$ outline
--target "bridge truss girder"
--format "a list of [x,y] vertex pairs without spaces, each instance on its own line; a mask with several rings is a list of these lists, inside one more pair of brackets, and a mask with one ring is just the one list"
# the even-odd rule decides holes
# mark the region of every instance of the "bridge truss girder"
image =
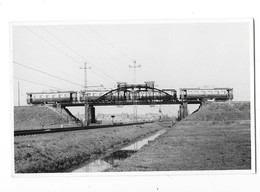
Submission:
[[176,95],[171,95],[168,93],[162,90],[152,87],[145,86],[139,85],[131,85],[133,86],[128,86],[120,87],[109,92],[100,97],[92,103],[95,105],[100,105],[104,104],[109,105],[135,105],[133,104],[140,105],[145,105],[164,104],[168,104],[166,103],[172,104],[172,103],[177,101],[177,99]]

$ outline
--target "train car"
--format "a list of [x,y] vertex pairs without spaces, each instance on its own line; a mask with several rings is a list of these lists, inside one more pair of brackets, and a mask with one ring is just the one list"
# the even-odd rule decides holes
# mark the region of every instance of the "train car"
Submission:
[[165,98],[166,99],[168,100],[169,99],[177,100],[177,91],[174,89],[162,89],[162,91],[167,93],[168,94],[170,95],[166,95]]
[[55,91],[51,92],[36,92],[26,93],[27,95],[27,104],[36,104],[34,105],[41,104],[49,104],[64,103],[68,103],[77,102],[77,92],[75,91]]
[[86,101],[86,100],[90,102],[95,101],[97,99],[110,91],[112,90],[109,89],[95,89],[97,90],[93,90],[79,91],[78,95],[79,93],[79,101],[82,102]]
[[181,100],[194,101],[208,100],[223,101],[228,100],[232,100],[233,98],[233,89],[231,88],[181,88],[180,91],[180,98]]
[[141,93],[141,94],[137,92],[137,96],[136,96],[138,101],[142,102],[151,101],[162,101],[166,102],[171,101],[176,101],[177,99],[177,91],[174,89],[163,89],[162,91],[152,90],[145,92]]

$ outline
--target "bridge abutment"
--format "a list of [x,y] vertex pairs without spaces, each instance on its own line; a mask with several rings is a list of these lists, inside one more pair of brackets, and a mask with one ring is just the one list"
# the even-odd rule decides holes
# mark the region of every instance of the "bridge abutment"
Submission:
[[91,122],[92,123],[96,123],[95,112],[95,107],[94,106],[90,106],[90,112],[91,116],[90,114],[91,118],[90,120]]
[[181,120],[188,116],[188,107],[187,102],[182,103],[179,107],[178,116],[178,120]]

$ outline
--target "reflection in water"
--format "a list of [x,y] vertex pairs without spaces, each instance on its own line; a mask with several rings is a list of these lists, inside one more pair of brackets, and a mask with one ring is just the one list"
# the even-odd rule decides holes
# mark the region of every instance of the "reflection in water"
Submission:
[[144,146],[145,145],[149,143],[149,141],[152,141],[153,140],[162,134],[165,133],[166,130],[160,130],[160,131],[153,135],[147,138],[140,141],[138,141],[135,143],[129,146],[122,148],[122,150],[138,150]]
[[120,150],[116,151],[108,156],[104,157],[100,159],[95,160],[94,162],[83,165],[82,167],[74,170],[71,172],[100,172],[117,165],[119,162],[129,157],[133,154],[137,152],[140,148],[149,143],[149,141],[151,141],[153,140],[160,135],[166,132],[166,130],[160,130],[160,131],[153,135],[147,138],[142,140],[123,148]]
[[112,167],[118,164],[120,161],[125,159],[129,157],[134,153],[138,151],[135,150],[121,150],[117,151],[108,156],[104,157],[105,158],[95,160],[95,161],[73,171],[74,172],[99,172],[104,171],[104,170]]
[[107,169],[111,167],[111,164],[108,163],[100,159],[97,159],[97,160],[82,167],[72,171],[73,172],[101,172],[103,170]]

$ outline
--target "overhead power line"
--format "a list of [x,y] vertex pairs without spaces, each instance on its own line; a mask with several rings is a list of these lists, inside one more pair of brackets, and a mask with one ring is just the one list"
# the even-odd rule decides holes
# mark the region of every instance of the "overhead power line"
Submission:
[[[49,41],[44,38],[43,38],[39,35],[26,26],[25,26],[28,31],[29,31],[45,42],[47,43],[56,49],[60,51],[65,55],[71,59],[75,62],[79,64],[80,64],[80,66],[83,64],[71,56],[69,55],[65,52],[59,48]],[[101,72],[107,75],[108,77],[109,75],[104,72],[103,72],[99,69],[91,62],[90,62],[93,67],[94,67]],[[96,74],[102,78],[106,80],[108,79],[106,78],[105,78],[99,75],[93,71],[92,72]],[[60,41],[61,42],[60,38],[59,40],[57,38],[56,36],[56,38],[59,42]],[[85,62],[86,60],[83,56],[84,60]],[[72,50],[71,48],[68,49]],[[54,35],[52,35],[54,37],[55,39]],[[65,43],[62,44],[65,45]],[[67,44],[66,47],[68,47]],[[114,81],[116,81],[115,79]],[[46,29],[45,30],[46,32]],[[49,33],[50,35],[50,32]],[[111,79],[111,76],[110,77]]]
[[98,46],[87,39],[86,40],[85,36],[80,33],[76,30],[74,29],[73,35],[74,33],[75,35],[77,32],[77,36],[79,36],[83,39],[89,44],[96,48],[97,49],[99,49],[102,53],[103,51],[104,55],[111,57],[113,59],[115,59],[119,61],[120,59],[120,62],[125,61],[121,59],[117,57],[116,57],[110,53],[106,50],[102,48],[99,46]]
[[[33,57],[32,58],[32,54],[26,54],[19,50],[15,50],[15,51],[12,52],[14,53],[18,53],[27,59],[29,58],[30,59],[40,64],[44,64],[46,67],[48,64],[44,62],[40,59]],[[73,77],[73,79],[77,79],[77,80],[81,81],[83,80],[79,78],[81,77],[74,75],[76,74],[72,74],[68,72],[65,72],[63,69],[65,68],[56,67],[56,65],[53,65],[51,62],[51,68],[55,70],[59,71],[59,73],[63,73],[63,75],[68,76],[69,76]]]
[[120,53],[123,57],[127,58],[128,61],[129,59],[132,63],[133,59],[127,55],[115,46],[109,41],[106,39],[96,31],[92,28],[91,27],[87,27],[93,32],[105,42]]
[[93,63],[88,60],[90,59],[87,59],[72,48],[69,46],[63,41],[55,35],[45,28],[43,27],[41,27],[42,29],[50,35],[57,40],[67,48],[72,51],[72,52],[78,56],[84,61],[90,63],[91,67],[92,66],[105,75],[112,79],[116,82],[118,80],[116,80],[111,76],[104,72],[93,64]]
[[43,71],[30,67],[17,62],[13,61],[13,63],[29,69],[36,71],[49,76],[62,80],[78,86],[83,87],[82,85],[68,80],[57,76],[55,75],[53,75]]
[[42,40],[50,45],[56,49],[60,51],[65,55],[71,59],[75,62],[81,65],[82,63],[78,61],[74,58],[69,55],[65,52],[53,44],[49,41],[44,38],[43,38],[39,35],[26,26],[25,26],[27,30],[34,34],[35,35]]
[[39,85],[48,87],[60,90],[62,90],[62,89],[52,86],[40,83],[28,80],[16,77],[13,78],[15,79],[27,82]]
[[94,71],[92,71],[93,73],[100,77],[113,83],[115,83],[115,81],[113,81],[107,78],[105,78],[100,75]]

